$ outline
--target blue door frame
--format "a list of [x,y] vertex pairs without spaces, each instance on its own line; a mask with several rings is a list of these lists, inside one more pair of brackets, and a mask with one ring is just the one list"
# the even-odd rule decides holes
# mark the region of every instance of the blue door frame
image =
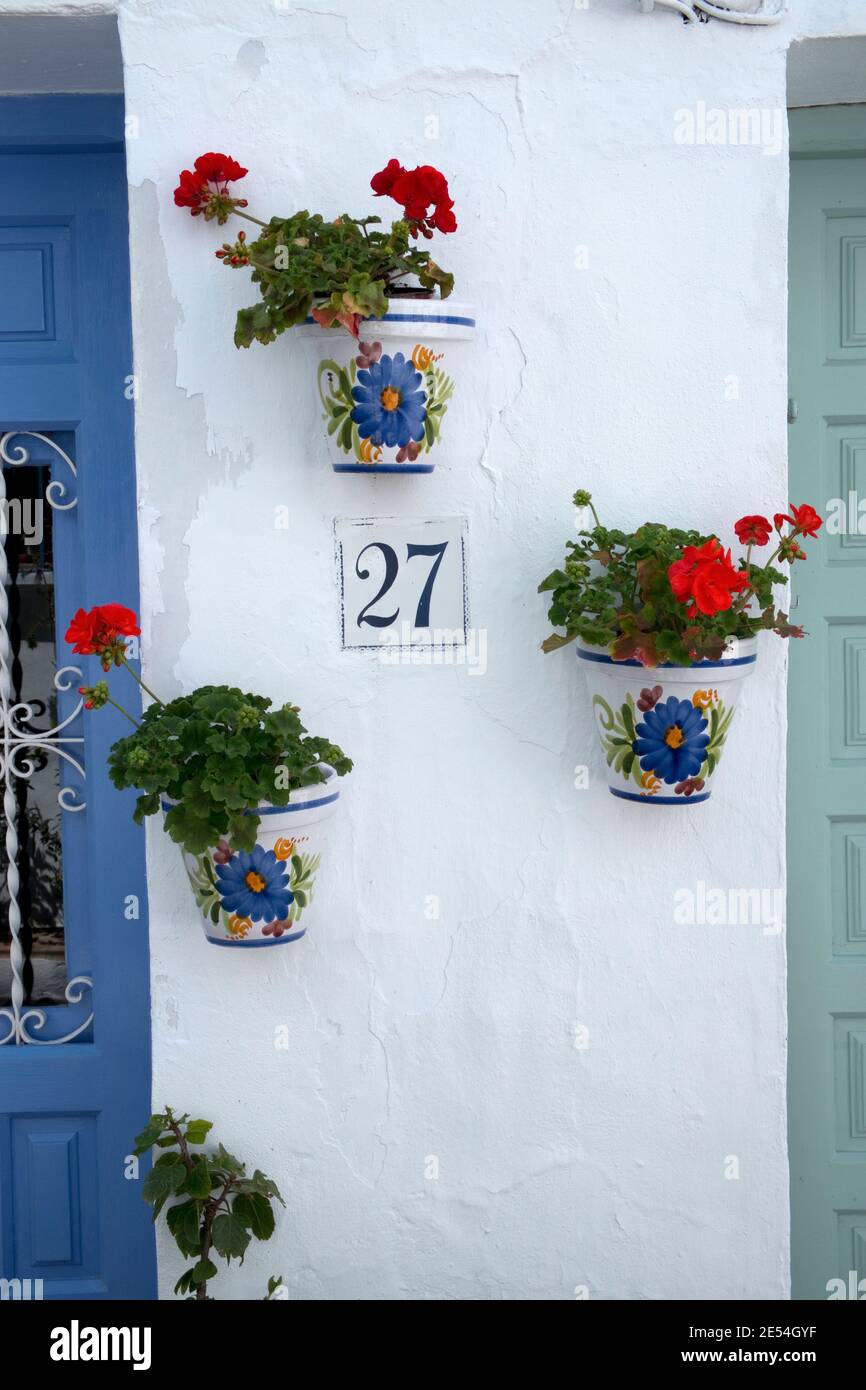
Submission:
[[[70,675],[58,682],[57,717],[84,772],[60,759],[60,785],[68,804],[86,807],[61,812],[67,979],[87,981],[69,990],[69,1003],[46,1005],[42,1016],[0,1009],[0,1275],[2,1279],[41,1280],[45,1298],[146,1299],[157,1297],[153,1230],[130,1150],[150,1111],[150,1012],[144,836],[131,817],[134,795],[113,790],[106,773],[107,750],[129,727],[117,711],[77,712],[79,677]],[[136,483],[133,444],[132,360],[123,102],[121,96],[0,98],[0,431],[12,459],[45,464],[60,507],[53,510],[56,667],[76,665],[88,685],[102,675],[94,657],[74,657],[63,638],[74,609],[116,600],[138,611]]]

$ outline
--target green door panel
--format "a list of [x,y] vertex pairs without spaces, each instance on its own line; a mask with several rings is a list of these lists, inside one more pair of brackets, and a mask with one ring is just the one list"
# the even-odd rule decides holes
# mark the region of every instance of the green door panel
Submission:
[[[832,498],[845,501],[848,530],[825,526],[793,576],[794,620],[806,627],[808,638],[790,642],[788,770],[789,1129],[792,1219],[792,1297],[826,1300],[829,1279],[866,1279],[866,106],[792,115],[789,292],[789,390],[797,412],[789,428],[790,502],[812,502],[825,516]],[[864,501],[861,535],[855,503]]]

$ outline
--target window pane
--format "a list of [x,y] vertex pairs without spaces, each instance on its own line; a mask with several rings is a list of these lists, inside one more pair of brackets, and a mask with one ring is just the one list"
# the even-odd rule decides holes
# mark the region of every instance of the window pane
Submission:
[[[19,732],[43,733],[56,725],[53,556],[52,551],[52,508],[43,500],[50,477],[47,466],[28,465],[4,469],[8,501],[2,518],[8,574],[6,588],[9,611],[7,628],[12,657],[10,668],[14,705],[23,702],[31,707],[31,719],[20,713],[15,720]],[[23,976],[27,1003],[62,1002],[67,978],[64,944],[58,760],[55,754],[38,748],[28,749],[26,742],[13,759],[18,769],[34,768],[28,777],[12,777],[15,806],[14,824],[18,842],[16,858],[20,881],[17,898],[21,917],[19,939],[26,959]],[[9,899],[7,878],[6,819],[0,801],[0,1005],[9,1004],[11,985]]]

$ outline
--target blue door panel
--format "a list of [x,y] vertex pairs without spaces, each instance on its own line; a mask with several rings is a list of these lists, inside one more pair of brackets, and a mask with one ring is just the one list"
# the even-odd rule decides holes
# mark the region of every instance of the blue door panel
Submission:
[[[57,667],[77,669],[57,676],[56,717],[75,761],[58,760],[64,806],[61,822],[66,974],[69,998],[19,1022],[28,1037],[0,1045],[0,1277],[43,1280],[46,1298],[155,1298],[154,1236],[140,1182],[127,1162],[133,1139],[150,1114],[150,1005],[143,833],[131,820],[132,794],[119,795],[108,782],[105,757],[112,742],[128,730],[120,714],[108,708],[84,718],[77,688],[102,676],[94,658],[73,656],[63,637],[74,608],[115,600],[138,610],[138,571],[132,405],[123,388],[132,366],[122,101],[111,97],[0,99],[0,433],[12,453],[6,476],[26,449],[28,466],[42,466],[56,505],[51,512]],[[9,1035],[9,1019],[0,1008],[0,1044]],[[137,903],[137,916],[126,915],[129,901]]]

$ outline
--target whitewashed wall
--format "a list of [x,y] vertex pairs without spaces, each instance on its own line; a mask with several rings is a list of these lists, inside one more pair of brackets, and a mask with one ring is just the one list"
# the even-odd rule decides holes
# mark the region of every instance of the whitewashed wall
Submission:
[[[154,1098],[213,1118],[227,1147],[276,1176],[289,1200],[275,1240],[220,1282],[219,1297],[260,1297],[268,1273],[283,1273],[294,1298],[555,1298],[785,1298],[788,1288],[784,942],[758,927],[675,926],[674,892],[696,885],[775,888],[784,884],[784,652],[768,640],[726,759],[726,790],[696,811],[665,815],[608,796],[574,651],[542,657],[546,610],[535,584],[561,558],[575,486],[589,486],[606,521],[629,526],[649,518],[710,528],[785,504],[786,151],[676,144],[677,111],[710,107],[784,110],[786,48],[793,35],[866,32],[860,4],[810,1],[780,28],[758,31],[639,14],[633,0],[500,0],[498,6],[434,0],[422,10],[377,0],[238,0],[229,8],[194,0],[130,0],[119,7],[128,111],[140,124],[129,150],[146,677],[166,692],[227,680],[300,702],[311,726],[341,742],[357,761],[334,841],[327,919],[313,937],[281,952],[224,953],[204,945],[177,852],[155,827],[148,839],[154,1023]],[[251,169],[243,190],[257,210],[373,211],[367,180],[389,157],[436,164],[449,174],[461,230],[439,249],[479,314],[472,398],[433,477],[397,480],[337,476],[328,469],[301,360],[291,341],[238,354],[230,341],[234,311],[251,293],[209,255],[221,236],[172,206],[177,171],[205,149],[228,150]],[[468,517],[473,624],[487,631],[489,671],[392,667],[339,650],[331,520],[371,513]],[[85,14],[98,6],[18,3],[0,8]],[[160,1266],[166,1295],[181,1266],[164,1243]],[[574,768],[591,765],[591,789],[574,790]],[[274,530],[274,507],[290,506],[291,530]],[[429,897],[440,898],[439,920],[424,916]],[[291,1047],[273,1045],[285,1024]]]

